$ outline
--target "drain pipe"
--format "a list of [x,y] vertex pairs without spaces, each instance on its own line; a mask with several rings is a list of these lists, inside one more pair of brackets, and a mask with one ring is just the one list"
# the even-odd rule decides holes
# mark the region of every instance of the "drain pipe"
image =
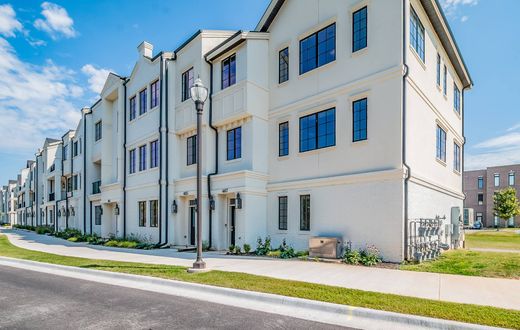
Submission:
[[[127,84],[130,80],[127,78],[121,78],[125,81],[123,82],[124,94],[124,118],[123,131],[124,129],[123,136],[124,134],[123,141],[123,238],[126,239],[126,223],[127,207],[126,209],[127,189],[126,185],[127,179],[127,168],[126,164],[127,160],[127,104]],[[91,201],[90,211],[91,215],[90,214],[91,233],[92,235],[92,203]]]
[[[166,111],[165,112],[166,135],[165,142],[165,178],[166,182],[165,199],[166,201],[164,209],[165,209],[165,241],[163,246],[169,243],[169,223],[168,219],[169,215],[168,207],[169,203],[169,158],[168,156],[169,146],[169,99],[168,95],[169,77],[168,62],[175,60],[171,58],[165,59],[164,73],[165,89],[164,87],[165,94],[164,98],[165,106]],[[162,92],[161,95],[162,98]]]
[[409,245],[408,238],[409,234],[408,203],[408,182],[411,176],[411,171],[410,167],[406,162],[406,82],[409,72],[409,68],[407,64],[407,43],[406,41],[407,31],[406,27],[408,22],[406,16],[408,5],[408,0],[403,0],[403,14],[402,39],[403,45],[402,56],[403,68],[402,93],[402,163],[404,168],[406,168],[406,176],[404,180],[404,255],[404,259],[409,260]]
[[[85,235],[87,230],[86,211],[86,206],[87,186],[87,169],[86,165],[87,151],[86,145],[87,137],[86,125],[87,115],[91,114],[92,112],[90,108],[88,111],[84,111],[83,116],[83,148],[82,152],[83,156],[83,232]],[[91,227],[91,231],[92,233],[92,229]]]
[[[155,247],[159,247],[163,245],[162,242],[162,203],[163,181],[162,183],[163,175],[163,165],[162,167],[163,161],[162,153],[160,152],[158,153],[162,156],[159,159],[159,191],[158,220],[159,240]],[[159,100],[159,125],[158,129],[159,137],[159,151],[162,150],[163,134],[162,130],[163,128],[163,100],[162,93],[160,91]],[[162,92],[163,79],[163,68],[164,58],[162,53],[160,57],[160,61],[159,84]]]
[[213,63],[209,61],[206,57],[205,60],[210,66],[210,78],[209,101],[209,126],[215,133],[215,168],[214,172],[208,174],[207,179],[207,187],[209,199],[208,217],[209,223],[209,248],[213,247],[212,246],[212,212],[216,202],[215,203],[214,197],[211,193],[211,180],[214,175],[218,174],[218,150],[219,152],[218,143],[218,130],[213,124],[213,104],[212,100],[213,96]]

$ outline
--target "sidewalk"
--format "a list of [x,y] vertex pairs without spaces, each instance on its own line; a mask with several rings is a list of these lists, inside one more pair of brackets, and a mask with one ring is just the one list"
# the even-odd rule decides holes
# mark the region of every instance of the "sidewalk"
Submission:
[[[277,278],[301,281],[385,293],[461,303],[466,303],[520,310],[520,280],[474,277],[442,274],[414,272],[386,269],[291,260],[270,259],[251,257],[228,256],[217,253],[205,253],[204,258],[208,267],[214,270],[240,272]],[[181,253],[170,249],[156,250],[135,250],[103,247],[71,242],[57,238],[19,230],[15,231],[2,229],[0,232],[7,235],[12,244],[18,247],[61,255],[97,259],[185,266],[191,266],[195,257],[195,253]]]

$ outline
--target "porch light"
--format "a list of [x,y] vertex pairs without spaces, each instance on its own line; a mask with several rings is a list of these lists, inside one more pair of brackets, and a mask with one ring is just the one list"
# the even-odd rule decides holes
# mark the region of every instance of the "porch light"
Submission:
[[201,103],[203,104],[206,100],[208,96],[208,90],[203,84],[200,78],[198,78],[190,89],[191,95],[192,100],[197,104],[197,103]]
[[114,214],[117,215],[115,216],[120,215],[120,211],[119,206],[117,203],[114,210]]
[[176,200],[173,200],[171,207],[171,213],[173,214],[177,214],[178,210],[178,206]]

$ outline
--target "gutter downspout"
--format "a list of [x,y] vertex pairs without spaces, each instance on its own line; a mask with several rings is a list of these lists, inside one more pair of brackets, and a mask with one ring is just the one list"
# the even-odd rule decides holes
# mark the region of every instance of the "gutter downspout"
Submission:
[[210,200],[209,205],[208,211],[209,229],[209,240],[208,244],[210,249],[212,246],[212,205],[215,205],[214,197],[211,193],[211,180],[214,175],[218,174],[218,151],[219,153],[218,144],[218,129],[214,126],[212,121],[213,115],[213,104],[212,100],[213,90],[213,63],[209,61],[206,57],[205,60],[210,66],[210,78],[209,101],[209,126],[215,133],[215,168],[214,172],[208,174],[207,179],[207,185],[209,200]]
[[159,237],[159,241],[156,246],[158,247],[163,246],[162,241],[162,203],[163,181],[162,183],[163,175],[163,165],[163,159],[161,151],[163,147],[162,148],[163,134],[162,130],[163,128],[163,104],[162,100],[163,70],[164,58],[162,54],[160,58],[160,62],[159,83],[161,91],[159,97],[159,126],[158,130],[159,134],[159,153],[162,157],[159,157],[159,188],[158,223]]
[[36,155],[35,163],[36,163],[35,169],[35,173],[34,193],[34,200],[35,208],[33,209],[37,210],[36,215],[36,224],[38,227],[38,218],[39,214],[38,203],[38,155]]
[[[74,185],[73,187],[74,182],[73,177],[74,177],[73,172],[73,159],[74,155],[73,148],[73,142],[71,138],[70,140],[69,140],[71,144],[70,153],[71,153],[70,160],[71,165],[70,163],[71,186],[72,185],[71,189],[71,193],[72,197],[74,193]],[[66,227],[68,230],[68,220],[69,222],[68,216],[69,214],[67,210]],[[67,203],[68,205],[68,200],[69,198],[67,193],[67,195]]]
[[[165,59],[164,74],[165,86],[164,90],[165,94],[164,98],[166,111],[165,114],[166,133],[165,146],[165,176],[166,182],[165,199],[166,201],[164,209],[165,209],[165,241],[162,246],[168,244],[169,240],[169,223],[168,219],[169,215],[168,205],[169,201],[169,159],[168,155],[169,149],[169,106],[168,87],[169,85],[168,62],[174,60],[170,58],[171,59]],[[162,92],[161,94],[161,101],[162,99]],[[161,90],[162,88],[162,82],[161,84]]]
[[[86,234],[87,227],[86,223],[86,207],[87,187],[87,174],[86,163],[87,153],[86,142],[87,138],[86,125],[87,115],[92,113],[90,108],[88,112],[84,112],[83,117],[83,172],[83,233]],[[91,230],[92,232],[92,227]]]
[[[124,148],[123,157],[123,238],[126,239],[126,215],[127,211],[126,204],[127,191],[126,190],[127,172],[127,168],[126,164],[127,160],[127,104],[127,88],[126,84],[127,84],[129,80],[128,78],[124,78],[123,86],[124,88],[124,122],[123,127],[124,133],[123,150]],[[92,203],[91,201],[90,210],[90,215],[91,235],[92,233]]]
[[89,217],[90,219],[90,235],[94,234],[93,233],[92,226],[92,201],[90,201]]
[[404,180],[404,255],[404,259],[408,261],[409,255],[409,244],[408,239],[409,234],[408,209],[408,182],[411,176],[411,171],[410,167],[406,162],[406,82],[409,71],[407,63],[407,44],[406,40],[407,32],[406,26],[407,26],[407,15],[408,2],[407,0],[403,0],[403,24],[402,28],[403,38],[402,37],[403,47],[402,58],[403,66],[402,95],[402,163],[404,168],[406,168],[406,176]]

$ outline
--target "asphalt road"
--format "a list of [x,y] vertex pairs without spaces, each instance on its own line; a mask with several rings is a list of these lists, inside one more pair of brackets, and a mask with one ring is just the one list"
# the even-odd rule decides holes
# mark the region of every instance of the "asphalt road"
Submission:
[[13,268],[0,266],[0,329],[160,329],[339,329],[334,326],[261,312],[144,291],[102,284]]

